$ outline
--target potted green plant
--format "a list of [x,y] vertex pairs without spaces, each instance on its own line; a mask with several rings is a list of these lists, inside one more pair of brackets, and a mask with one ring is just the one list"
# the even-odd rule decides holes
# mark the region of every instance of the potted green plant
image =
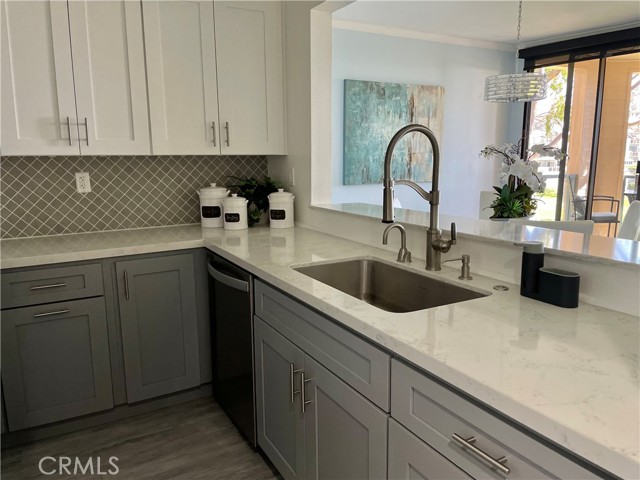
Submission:
[[283,187],[280,183],[267,176],[262,179],[251,177],[247,177],[243,178],[234,176],[227,177],[235,180],[238,182],[228,187],[237,189],[237,193],[248,201],[248,222],[250,227],[260,222],[262,217],[267,213],[269,206],[268,195]]
[[539,164],[534,160],[538,156],[554,156],[558,161],[568,156],[559,149],[539,144],[524,150],[524,154],[521,158],[522,146],[522,140],[515,144],[509,143],[501,147],[497,147],[493,145],[488,145],[480,152],[480,156],[490,159],[496,159],[501,162],[500,175],[502,185],[493,187],[496,192],[496,198],[490,206],[495,214],[490,218],[495,220],[526,217],[530,216],[535,212],[537,205],[537,200],[533,198],[534,193],[543,193],[546,187],[544,179],[539,171]]

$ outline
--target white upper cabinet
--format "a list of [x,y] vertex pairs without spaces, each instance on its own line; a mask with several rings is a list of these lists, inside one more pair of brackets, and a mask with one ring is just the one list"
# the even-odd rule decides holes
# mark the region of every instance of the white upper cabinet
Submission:
[[143,7],[153,154],[285,154],[282,20],[281,3],[268,1],[248,2],[242,1],[224,2],[177,0],[168,1],[144,0]]
[[140,3],[126,0],[86,1],[72,0],[68,4],[80,140],[81,153],[96,155],[119,154],[148,154],[150,150],[141,8]]
[[216,60],[213,5],[211,1],[147,1],[143,2],[144,24],[153,154],[193,154],[200,155],[220,153],[216,73]]
[[0,3],[0,25],[1,105],[0,152],[4,155],[63,155],[78,154],[78,135],[69,36],[69,28],[66,2],[48,1],[6,1]]
[[219,94],[219,115],[221,127],[222,154],[285,154],[282,26],[281,7],[280,2],[262,1],[251,2],[239,1],[215,2],[215,16],[217,67]]
[[141,10],[140,3],[125,1],[38,1],[2,1],[2,129],[0,143],[3,155],[78,155],[145,154],[150,152]]

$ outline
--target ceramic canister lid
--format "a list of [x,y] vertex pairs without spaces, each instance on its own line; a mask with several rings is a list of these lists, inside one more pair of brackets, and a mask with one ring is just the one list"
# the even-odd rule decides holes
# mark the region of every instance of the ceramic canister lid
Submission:
[[295,198],[293,194],[289,192],[285,192],[283,188],[279,188],[277,192],[274,192],[268,195],[269,202],[279,202],[277,203],[291,202]]
[[217,187],[215,183],[210,183],[211,186],[202,188],[199,192],[200,198],[217,199],[223,198],[227,197],[230,191],[225,187]]
[[233,194],[229,197],[224,198],[223,203],[224,208],[226,209],[234,207],[240,207],[244,206],[247,202],[247,201],[244,197],[240,197],[239,198],[237,194]]

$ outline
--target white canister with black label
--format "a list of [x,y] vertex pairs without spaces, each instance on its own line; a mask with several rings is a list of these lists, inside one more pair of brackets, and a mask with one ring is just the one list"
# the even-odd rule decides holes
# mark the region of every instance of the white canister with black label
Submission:
[[248,228],[247,215],[247,205],[248,201],[242,197],[238,197],[236,193],[231,196],[223,199],[223,206],[224,226],[225,230],[243,230]]
[[221,228],[224,226],[223,217],[223,200],[231,192],[225,187],[217,187],[216,183],[212,183],[210,187],[206,187],[199,190],[201,221],[201,226],[204,228]]
[[268,197],[269,201],[269,219],[271,228],[294,228],[294,195],[288,192],[284,192],[284,189],[278,189],[278,192],[271,193]]

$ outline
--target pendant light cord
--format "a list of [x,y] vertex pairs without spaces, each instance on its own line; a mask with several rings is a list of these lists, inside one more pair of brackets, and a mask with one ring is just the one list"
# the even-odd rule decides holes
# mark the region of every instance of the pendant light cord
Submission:
[[518,62],[519,48],[519,44],[521,36],[521,29],[522,9],[523,1],[521,0],[519,2],[518,16],[517,33],[516,45],[515,60],[515,70],[514,70],[517,74],[518,70]]

